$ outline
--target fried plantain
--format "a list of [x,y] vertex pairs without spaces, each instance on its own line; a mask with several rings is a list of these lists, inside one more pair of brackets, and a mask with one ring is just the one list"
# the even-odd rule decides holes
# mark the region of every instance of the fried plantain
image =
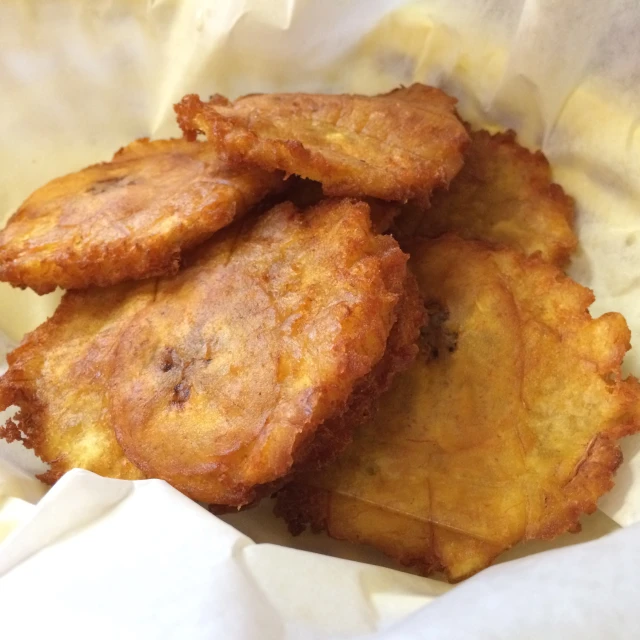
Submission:
[[109,389],[115,433],[127,456],[148,475],[163,478],[195,498],[209,503],[241,505],[256,499],[256,487],[286,476],[322,422],[343,410],[356,383],[369,373],[383,356],[406,275],[406,258],[392,238],[373,234],[366,204],[347,201],[325,201],[301,213],[288,202],[196,252],[185,269],[172,280],[160,281],[154,304],[141,311],[124,331],[113,357],[118,374]]
[[396,375],[408,369],[418,353],[417,342],[421,331],[425,331],[428,319],[416,279],[409,270],[405,283],[405,288],[396,309],[396,320],[389,335],[384,355],[371,372],[356,384],[343,413],[328,420],[321,425],[313,439],[309,443],[308,451],[300,454],[300,461],[292,468],[293,473],[311,468],[320,468],[344,450],[351,441],[355,427],[371,418],[376,409],[377,400],[382,393],[388,390]]
[[125,457],[110,426],[108,403],[105,391],[109,358],[129,320],[153,299],[155,284],[152,280],[139,283],[125,283],[109,288],[67,292],[52,317],[25,338],[20,346],[8,355],[9,370],[0,380],[0,408],[5,409],[16,404],[21,411],[4,428],[0,426],[0,436],[9,441],[20,440],[51,467],[39,478],[51,485],[66,472],[76,467],[87,469],[103,476],[132,480],[144,478],[144,474]]
[[538,257],[528,258],[515,251],[449,236],[433,241],[421,240],[412,247],[411,261],[431,315],[420,341],[420,353],[408,371],[397,377],[372,420],[356,430],[354,442],[326,469],[301,475],[278,494],[277,513],[285,518],[294,534],[309,526],[314,530],[325,529],[332,537],[374,545],[394,558],[427,574],[442,570],[450,580],[457,581],[486,567],[503,551],[520,541],[551,538],[578,528],[580,515],[595,511],[597,499],[613,486],[613,475],[622,458],[616,439],[640,429],[640,386],[634,378],[621,379],[621,363],[631,336],[622,316],[612,312],[593,320],[587,312],[594,295]]
[[215,96],[206,104],[194,95],[187,95],[175,106],[181,128],[190,139],[203,132],[215,147],[233,162],[251,163],[269,170],[277,169],[321,182],[325,195],[361,197],[369,196],[387,200],[405,201],[414,197],[425,203],[435,187],[446,186],[462,167],[462,153],[468,141],[468,134],[454,112],[455,99],[432,87],[415,84],[380,96],[292,94],[256,94],[243,97],[232,103],[221,96]]
[[94,285],[103,286],[177,272],[182,250],[197,245],[247,211],[269,193],[282,188],[282,175],[246,167],[231,167],[220,158],[210,145],[177,139],[153,141],[141,139],[118,151],[112,161],[95,165],[52,181],[32,194],[11,218],[0,236],[0,279],[20,287],[29,287],[42,295],[59,287],[69,289],[84,288]]
[[417,236],[435,238],[449,232],[455,233],[467,239],[492,241],[521,251],[526,255],[540,254],[545,260],[561,266],[565,265],[577,245],[577,238],[573,230],[574,202],[559,185],[553,183],[549,164],[541,151],[533,153],[519,145],[513,131],[491,135],[486,130],[471,133],[471,143],[466,153],[464,167],[452,182],[448,191],[435,192],[429,210],[417,203],[408,203],[400,216],[395,219],[392,231],[401,241]]
[[[367,204],[343,200],[327,200],[301,213],[289,202],[235,224],[189,254],[183,270],[173,277],[67,294],[60,310],[20,347],[0,385],[3,405],[17,404],[21,410],[16,423],[5,428],[4,437],[23,440],[59,471],[75,466],[90,468],[62,434],[71,433],[78,442],[88,438],[97,451],[114,433],[125,455],[145,476],[163,478],[191,497],[204,502],[240,506],[260,496],[260,488],[286,475],[301,456],[310,454],[308,444],[320,427],[345,411],[353,390],[382,360],[406,280],[406,258],[393,238],[372,232]],[[82,322],[95,318],[85,331]]]
[[[324,197],[321,183],[292,176],[287,179],[287,186],[282,198],[293,203],[299,208],[306,208],[320,202]],[[395,218],[403,212],[403,206],[399,203],[386,201],[369,197],[364,197],[360,199],[369,206],[373,230],[377,233],[386,233],[391,229]]]

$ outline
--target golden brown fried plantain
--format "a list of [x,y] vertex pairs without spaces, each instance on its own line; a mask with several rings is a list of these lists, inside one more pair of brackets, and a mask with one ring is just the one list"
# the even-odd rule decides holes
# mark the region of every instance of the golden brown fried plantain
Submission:
[[[257,494],[257,499],[272,494],[288,482],[298,472],[321,468],[343,451],[351,441],[355,427],[370,418],[375,409],[378,396],[388,389],[395,376],[409,367],[418,352],[417,339],[427,320],[422,298],[414,276],[408,271],[405,283],[405,289],[396,308],[397,319],[392,328],[387,343],[384,355],[371,372],[356,384],[342,413],[330,418],[319,426],[313,438],[307,441],[306,446],[297,451],[296,460],[290,474],[275,482],[263,487]],[[216,514],[236,511],[236,507],[221,507],[217,505],[211,505],[209,510]]]
[[201,243],[216,231],[242,215],[269,193],[282,188],[282,175],[253,168],[231,167],[220,158],[210,145],[179,140],[152,141],[141,139],[118,151],[111,162],[94,165],[77,172],[54,180],[32,194],[12,217],[0,235],[0,279],[21,287],[30,287],[40,294],[47,293],[58,287],[74,289],[93,285],[106,286],[120,282],[176,272],[182,250]]
[[4,428],[0,427],[0,435],[9,441],[20,440],[51,466],[40,478],[51,485],[66,472],[78,466],[104,476],[125,479],[139,479],[144,477],[143,473],[125,457],[111,428],[105,389],[109,357],[118,343],[120,333],[134,315],[152,301],[155,289],[153,280],[139,283],[126,283],[106,289],[93,289],[66,293],[52,318],[27,335],[20,346],[8,355],[9,370],[0,380],[0,410],[16,404],[21,410]]
[[420,341],[420,353],[409,370],[396,378],[373,420],[356,431],[354,442],[326,469],[302,475],[278,494],[277,512],[287,520],[293,533],[308,527],[327,530],[332,537],[371,544],[403,563],[425,572],[444,571],[449,580],[459,580],[487,566],[502,552],[521,540],[549,539],[578,527],[580,514],[595,511],[597,499],[613,486],[612,476],[622,459],[616,439],[640,429],[640,386],[634,378],[621,379],[620,364],[629,345],[629,331],[622,316],[611,312],[593,320],[586,309],[593,301],[592,294],[537,257],[527,259],[519,253],[449,236],[417,243],[413,248],[411,262],[432,315]]
[[[287,200],[293,203],[299,208],[306,208],[320,202],[324,197],[321,183],[293,176],[288,178],[286,190],[283,195],[283,200]],[[360,199],[369,206],[373,230],[377,233],[386,233],[391,229],[394,219],[403,212],[403,206],[399,203],[386,201],[369,197],[364,197]]]
[[513,131],[491,135],[486,130],[471,133],[472,141],[466,153],[464,167],[450,185],[449,191],[434,194],[429,210],[417,203],[410,203],[395,221],[393,232],[401,241],[416,236],[435,238],[451,231],[467,239],[484,240],[499,243],[519,250],[528,255],[538,253],[548,261],[563,267],[577,246],[577,239],[573,231],[574,203],[559,185],[552,183],[551,169],[544,155],[539,151],[532,153],[518,144]]
[[406,257],[392,238],[371,232],[367,204],[329,200],[301,213],[289,202],[225,234],[224,238],[198,249],[184,271],[171,280],[160,281],[153,304],[140,311],[122,334],[113,358],[116,375],[111,382],[109,392],[115,431],[126,455],[149,476],[163,478],[194,498],[214,504],[243,505],[258,496],[256,486],[275,481],[287,474],[323,422],[343,410],[357,382],[369,373],[383,356],[406,275]]
[[252,163],[270,170],[277,169],[321,182],[326,195],[359,197],[367,196],[400,201],[415,198],[426,201],[434,188],[448,185],[463,164],[462,152],[468,141],[468,134],[454,112],[455,100],[435,88],[416,84],[379,96],[290,94],[250,95],[231,103],[221,96],[215,96],[206,104],[194,95],[188,95],[175,107],[180,125],[187,136],[193,138],[200,132],[205,133],[214,146],[232,161]]
[[418,353],[417,341],[421,330],[426,330],[427,318],[422,297],[416,280],[409,270],[405,283],[405,288],[396,309],[396,321],[391,330],[383,357],[368,375],[356,384],[344,412],[340,415],[331,418],[321,425],[313,439],[309,443],[308,451],[300,454],[300,462],[295,465],[293,472],[315,468],[320,468],[346,448],[352,439],[354,428],[372,417],[379,396],[388,389],[397,374],[408,369]]
[[[22,410],[15,424],[4,435],[16,439],[25,430],[27,443],[49,463],[65,456],[64,467],[84,466],[85,459],[61,436],[74,430],[74,438],[98,450],[104,441],[112,441],[111,425],[125,454],[146,476],[163,478],[196,500],[240,506],[260,495],[256,485],[271,483],[288,473],[321,424],[343,412],[354,388],[381,361],[405,284],[407,257],[392,238],[372,233],[367,204],[329,200],[300,213],[290,202],[234,225],[191,253],[182,272],[169,278],[67,294],[60,310],[19,348],[20,360],[12,355],[10,371],[0,382],[5,405],[18,404]],[[95,316],[86,331],[82,325]]]

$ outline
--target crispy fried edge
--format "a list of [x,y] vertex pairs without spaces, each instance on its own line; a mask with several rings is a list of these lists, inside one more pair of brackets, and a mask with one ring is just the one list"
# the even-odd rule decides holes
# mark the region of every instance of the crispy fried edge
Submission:
[[373,370],[356,385],[342,414],[328,420],[323,423],[310,443],[298,453],[298,460],[293,469],[294,473],[322,467],[340,454],[351,442],[354,428],[369,419],[375,410],[379,396],[389,389],[393,380],[397,374],[408,369],[418,353],[417,341],[426,320],[426,315],[416,277],[408,270],[404,292],[396,308],[396,320],[390,332],[385,353]]
[[516,131],[509,129],[503,132],[498,132],[492,135],[488,131],[482,130],[472,132],[472,136],[477,136],[492,145],[508,147],[512,152],[522,163],[536,167],[535,172],[542,171],[547,175],[541,181],[537,175],[530,181],[536,183],[536,188],[542,196],[558,205],[558,209],[568,224],[572,233],[571,241],[561,244],[554,244],[553,250],[549,252],[549,261],[557,266],[562,267],[566,265],[577,248],[578,244],[578,239],[574,232],[575,218],[575,199],[564,191],[561,185],[553,181],[552,168],[546,156],[541,150],[532,151],[518,143]]
[[[566,242],[556,243],[549,247],[549,261],[559,267],[565,267],[578,246],[578,239],[574,232],[575,218],[575,199],[565,192],[561,185],[553,182],[552,169],[548,160],[541,150],[531,151],[518,143],[516,132],[510,129],[492,134],[486,130],[472,130],[468,124],[466,125],[472,140],[465,150],[465,159],[476,144],[490,145],[495,149],[502,147],[509,149],[513,157],[523,164],[535,168],[528,176],[530,182],[539,194],[541,201],[545,199],[556,204],[559,212],[563,215],[572,233],[571,239],[565,238]],[[446,191],[436,191],[430,203],[409,202],[406,207],[406,212],[401,212],[396,218],[401,225],[392,220],[391,231],[403,245],[414,237],[435,237],[421,232],[422,221],[426,216],[437,215],[437,211],[428,211],[431,205],[437,210],[439,200],[447,199],[448,195]],[[455,187],[457,178],[453,178],[448,188]],[[490,239],[478,237],[473,240],[490,242]],[[405,216],[405,225],[409,224],[409,228],[403,229],[403,216]],[[544,178],[537,174],[545,172]],[[517,250],[519,247],[510,247]]]
[[[564,533],[575,533],[580,531],[579,517],[584,514],[592,514],[597,508],[597,501],[614,486],[614,475],[623,460],[621,449],[617,441],[622,437],[640,432],[640,382],[632,375],[623,380],[614,380],[615,390],[621,397],[621,409],[618,417],[611,420],[591,442],[582,458],[576,466],[574,475],[564,486],[568,488],[563,511],[554,511],[554,517],[541,520],[542,526],[532,534],[526,535],[515,544],[535,540],[550,540]],[[277,501],[273,511],[276,516],[284,519],[291,535],[299,535],[308,528],[315,533],[327,531],[332,491],[303,484],[297,484],[295,480],[276,493]],[[460,582],[482,569],[466,574],[453,576],[441,563],[435,553],[427,557],[421,556],[403,555],[401,549],[396,555],[385,549],[384,553],[405,566],[415,568],[424,575],[442,571],[449,582]],[[558,269],[557,278],[571,280],[557,268],[536,255],[528,257],[513,249],[500,248],[483,241],[463,240],[458,241],[471,243],[488,251],[503,251],[520,258],[520,264]],[[486,567],[511,547],[497,549]],[[590,305],[594,299],[593,295],[589,292]],[[628,341],[625,350],[630,348]]]
[[[352,440],[353,429],[368,419],[376,408],[378,396],[388,390],[395,376],[408,368],[418,354],[417,339],[427,319],[415,276],[407,270],[404,293],[398,303],[396,313],[397,318],[388,337],[385,354],[371,372],[357,383],[342,413],[324,422],[318,429],[314,437],[305,444],[300,445],[294,454],[296,459],[291,473],[284,478],[259,488],[257,500],[241,508],[252,508],[263,498],[273,494],[295,478],[296,473],[320,468],[327,464],[344,450]],[[219,514],[237,510],[232,507],[226,507],[222,505],[209,505],[209,509],[212,513]]]
[[[294,174],[322,182],[325,195],[330,196],[361,197],[365,195],[393,201],[406,201],[413,198],[427,203],[430,193],[437,187],[446,187],[463,166],[463,152],[469,142],[469,138],[461,122],[459,133],[450,135],[454,153],[429,181],[424,179],[419,181],[407,169],[403,180],[395,180],[396,186],[387,185],[383,190],[374,186],[369,194],[364,192],[361,179],[354,179],[342,174],[339,169],[329,162],[321,151],[307,148],[299,139],[265,138],[234,116],[225,116],[217,110],[218,106],[233,108],[233,103],[221,95],[213,95],[208,103],[203,103],[196,94],[187,94],[174,107],[179,125],[188,140],[195,140],[200,133],[206,133],[209,140],[233,162],[238,163],[248,162],[269,170],[279,169],[285,171],[287,177]],[[424,85],[414,85],[408,88],[401,87],[381,96],[344,96],[345,99],[378,98],[382,100],[399,99],[416,108],[420,104],[416,97],[418,91],[414,89]],[[457,116],[452,108],[449,117],[458,120]],[[306,94],[313,98],[323,97],[318,94]],[[443,94],[450,102],[455,100]],[[448,115],[443,111],[443,119]]]
[[[45,419],[47,405],[41,401],[35,383],[31,381],[16,379],[16,372],[20,373],[22,369],[12,369],[12,365],[17,361],[22,353],[34,350],[36,353],[45,349],[51,332],[58,326],[66,321],[67,316],[74,311],[76,303],[66,294],[61,301],[54,315],[26,336],[18,347],[8,354],[9,369],[0,378],[0,411],[16,405],[20,410],[0,428],[0,437],[9,443],[20,442],[25,448],[30,449],[42,460],[50,465],[50,469],[35,476],[43,482],[52,486],[69,470],[66,466],[61,468],[58,459],[47,459],[43,452]],[[144,474],[122,453],[122,458],[139,474],[138,479],[145,478]],[[114,434],[114,445],[119,446]]]
[[[122,251],[117,260],[112,256],[118,252],[122,242],[115,241],[85,251],[80,255],[73,253],[69,250],[56,252],[40,262],[40,267],[35,274],[32,268],[25,267],[20,259],[3,257],[3,249],[0,245],[0,279],[20,289],[29,288],[40,295],[51,293],[58,287],[65,289],[83,289],[93,286],[105,287],[128,281],[175,275],[179,270],[183,252],[201,243],[239,217],[236,212],[236,201],[228,205],[224,220],[216,229],[204,231],[196,237],[186,240],[158,235],[146,236],[143,243],[135,242],[126,248],[127,259],[122,261]],[[141,138],[118,150],[111,161],[93,164],[81,170],[104,166],[133,159],[140,159],[157,155],[139,153],[136,143],[149,142],[147,138]],[[171,153],[166,140],[149,141],[159,148],[161,154]],[[254,205],[277,189],[274,184],[273,190],[266,189]],[[22,204],[14,216],[21,212]],[[12,216],[5,225],[11,224]]]

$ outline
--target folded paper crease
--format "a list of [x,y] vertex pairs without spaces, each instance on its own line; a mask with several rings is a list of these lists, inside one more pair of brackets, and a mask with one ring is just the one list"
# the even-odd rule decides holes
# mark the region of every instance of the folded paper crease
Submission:
[[[317,0],[97,0],[90,5],[74,0],[32,4],[22,0],[8,0],[0,5],[0,221],[5,220],[36,187],[58,175],[104,159],[137,136],[179,136],[171,106],[186,93],[238,95],[263,91],[383,92],[416,81],[436,84],[459,98],[459,113],[475,127],[516,128],[523,144],[542,148],[554,167],[554,178],[577,200],[580,249],[569,274],[596,292],[593,316],[615,309],[626,316],[637,344],[640,331],[640,141],[637,106],[640,102],[639,12],[635,0],[591,3],[588,10],[577,0],[460,0],[363,0],[332,4]],[[130,638],[243,638],[460,637],[567,637],[596,638],[638,627],[638,586],[633,573],[640,547],[634,523],[640,521],[640,436],[622,442],[625,458],[614,490],[600,502],[600,510],[626,529],[593,542],[500,564],[420,609],[450,589],[442,583],[387,569],[268,544],[257,544],[159,481],[132,483],[102,479],[80,470],[70,473],[39,502],[46,488],[33,478],[37,460],[0,442],[0,634],[7,637],[33,636],[64,625],[66,637]],[[53,312],[60,293],[42,297],[0,285],[0,345],[0,364],[9,348]],[[227,518],[259,541],[261,532],[280,526],[268,518],[269,506]],[[590,538],[615,528],[602,513]],[[640,374],[640,352],[630,352],[626,370]],[[330,553],[369,557],[337,546]]]

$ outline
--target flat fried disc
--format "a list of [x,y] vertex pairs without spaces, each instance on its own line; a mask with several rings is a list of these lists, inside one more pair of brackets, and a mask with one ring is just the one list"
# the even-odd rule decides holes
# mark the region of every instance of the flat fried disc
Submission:
[[347,201],[326,201],[301,213],[288,202],[226,234],[226,238],[203,247],[183,271],[173,279],[159,282],[154,302],[138,313],[121,336],[113,361],[117,372],[108,389],[115,431],[126,455],[148,475],[163,478],[197,499],[210,503],[239,505],[253,500],[255,486],[275,481],[289,472],[299,452],[326,419],[343,410],[357,381],[368,374],[383,355],[406,275],[405,256],[392,238],[371,232],[367,205]]
[[563,267],[577,246],[577,238],[573,232],[574,202],[559,185],[553,183],[549,163],[540,151],[533,153],[518,144],[513,131],[491,135],[484,130],[471,133],[472,140],[466,154],[464,167],[447,190],[435,193],[429,209],[417,203],[407,205],[404,212],[395,220],[393,232],[400,240],[418,236],[435,238],[449,232],[455,233],[467,239],[486,240],[517,249],[528,255],[538,254],[548,261]]
[[345,411],[353,389],[382,359],[406,283],[406,258],[393,238],[372,233],[367,204],[330,200],[301,212],[288,202],[229,228],[191,254],[184,269],[174,277],[67,294],[59,310],[11,355],[9,372],[0,380],[1,406],[19,405],[21,414],[1,434],[10,439],[22,439],[55,468],[44,479],[53,480],[70,467],[81,466],[105,475],[124,477],[123,467],[136,476],[161,477],[196,499],[216,504],[242,505],[256,498],[256,486],[276,481],[288,473],[322,424]]
[[279,493],[277,510],[296,533],[308,525],[341,539],[372,544],[403,563],[417,567],[423,572],[444,571],[449,579],[458,580],[485,568],[502,552],[521,540],[546,539],[577,528],[581,514],[595,511],[597,499],[613,485],[612,477],[622,458],[616,439],[640,429],[640,387],[635,379],[622,380],[619,366],[629,345],[629,332],[623,317],[613,312],[592,320],[587,310],[593,299],[592,293],[564,276],[556,267],[510,250],[497,250],[483,244],[447,236],[437,241],[424,241],[413,246],[411,262],[432,315],[420,341],[420,353],[408,371],[396,377],[390,392],[380,398],[379,410],[373,420],[356,431],[353,443],[328,468],[303,475]]
[[20,287],[29,287],[42,294],[60,287],[69,289],[111,285],[122,281],[139,279],[177,271],[182,250],[200,243],[241,215],[270,192],[282,187],[281,175],[252,168],[231,167],[222,161],[210,145],[179,140],[152,141],[141,139],[120,150],[110,162],[98,164],[54,180],[33,193],[11,218],[0,235],[0,279]]
[[271,170],[277,169],[321,182],[326,195],[368,197],[402,201],[415,197],[425,202],[434,188],[447,185],[463,165],[462,152],[468,141],[468,135],[454,112],[455,100],[435,88],[416,84],[379,96],[291,94],[259,94],[246,96],[231,103],[220,95],[205,104],[195,95],[186,96],[176,107],[179,123],[186,135],[193,137],[203,131],[215,147],[233,162],[246,162]]

